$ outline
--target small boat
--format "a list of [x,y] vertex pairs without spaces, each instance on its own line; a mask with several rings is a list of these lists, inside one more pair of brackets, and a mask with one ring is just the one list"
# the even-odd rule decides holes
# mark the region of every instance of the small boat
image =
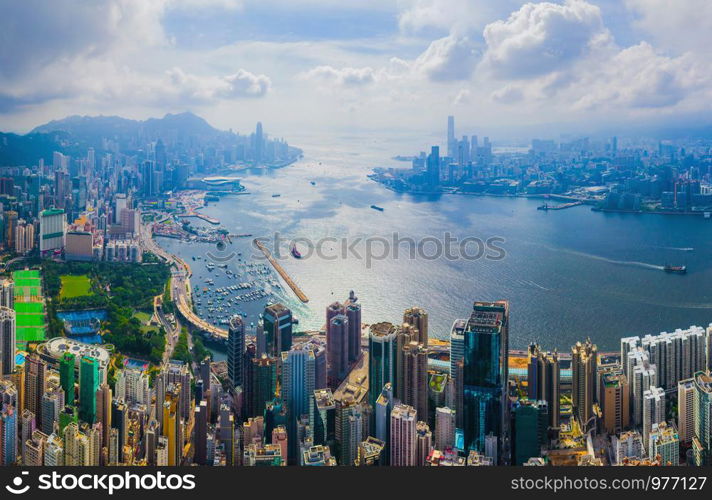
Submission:
[[376,205],[371,205],[370,209],[371,208],[375,210],[379,210],[377,211],[383,212],[384,210],[385,209]]
[[294,258],[299,259],[303,258],[301,254],[296,247],[296,245],[292,244],[290,251]]
[[686,270],[686,266],[673,266],[666,264],[663,269],[667,273],[686,274],[687,268]]
[[277,193],[276,193],[271,195],[273,196],[271,197],[276,198],[281,196],[281,194]]
[[310,181],[310,183],[312,186],[316,186],[316,182],[314,181]]

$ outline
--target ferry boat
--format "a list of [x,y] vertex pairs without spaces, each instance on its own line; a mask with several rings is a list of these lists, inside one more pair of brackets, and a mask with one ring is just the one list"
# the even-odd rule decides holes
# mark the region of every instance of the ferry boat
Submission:
[[663,269],[667,273],[685,274],[687,270],[685,266],[674,266],[666,264]]
[[371,205],[370,209],[371,208],[378,211],[383,212],[384,210],[385,209],[376,205]]
[[301,253],[298,250],[294,244],[292,244],[290,251],[294,258],[299,259],[303,258],[302,257]]

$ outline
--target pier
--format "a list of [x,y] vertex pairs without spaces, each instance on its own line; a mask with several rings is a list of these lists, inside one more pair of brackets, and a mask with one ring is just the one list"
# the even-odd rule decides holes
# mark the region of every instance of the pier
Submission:
[[550,205],[547,203],[538,207],[538,210],[548,211],[551,210],[561,210],[578,206],[582,205],[584,203],[581,201],[573,202],[555,205]]
[[276,271],[289,286],[295,294],[303,303],[307,303],[310,299],[305,295],[279,263],[272,257],[271,253],[258,239],[254,239],[253,242],[262,252]]
[[194,212],[190,212],[179,216],[181,218],[189,218],[193,217],[198,218],[207,222],[211,224],[216,225],[220,224],[220,221],[212,217],[202,214]]

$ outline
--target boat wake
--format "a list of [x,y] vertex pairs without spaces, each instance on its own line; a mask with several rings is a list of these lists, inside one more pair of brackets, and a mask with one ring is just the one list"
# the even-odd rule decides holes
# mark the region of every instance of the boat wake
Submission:
[[685,252],[693,252],[695,249],[692,247],[657,247],[666,250],[676,251]]
[[551,289],[543,286],[533,281],[529,280],[521,280],[522,284],[529,286],[545,291],[551,291]]
[[664,266],[656,265],[648,263],[636,261],[624,261],[606,258],[601,256],[570,250],[562,250],[571,254],[615,265],[640,268],[660,271],[664,270]]

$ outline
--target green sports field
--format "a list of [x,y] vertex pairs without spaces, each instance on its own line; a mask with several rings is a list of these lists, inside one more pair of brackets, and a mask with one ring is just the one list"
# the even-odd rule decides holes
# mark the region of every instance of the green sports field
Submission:
[[42,295],[42,282],[40,272],[36,270],[23,270],[13,272],[13,280],[15,284],[15,308],[17,325],[16,336],[18,347],[25,349],[27,342],[45,341],[46,337],[46,329],[44,299]]
[[60,298],[71,298],[92,295],[91,286],[91,282],[88,276],[84,275],[60,275],[61,283]]

